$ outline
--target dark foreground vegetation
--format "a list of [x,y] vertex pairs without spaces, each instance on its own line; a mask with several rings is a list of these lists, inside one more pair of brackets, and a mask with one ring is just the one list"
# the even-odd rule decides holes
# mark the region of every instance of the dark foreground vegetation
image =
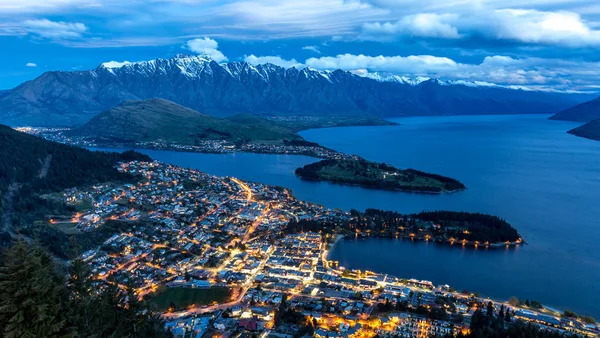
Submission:
[[402,237],[445,242],[459,242],[463,240],[471,242],[477,241],[482,245],[491,244],[520,241],[520,235],[510,224],[496,216],[474,213],[446,211],[424,212],[418,214],[406,215],[397,212],[368,209],[364,213],[356,210],[351,211],[351,219],[346,222],[333,223],[309,220],[291,221],[285,230],[289,233],[308,231],[320,231],[332,234],[389,237]]
[[47,141],[37,137],[18,132],[8,127],[0,125],[0,246],[5,245],[20,234],[32,240],[37,240],[54,254],[63,258],[72,257],[90,241],[87,234],[66,235],[61,231],[48,226],[46,215],[69,215],[75,212],[73,208],[66,206],[63,202],[40,197],[43,194],[60,191],[68,188],[105,182],[131,182],[137,179],[132,175],[121,173],[115,167],[120,161],[142,160],[147,161],[151,160],[148,156],[132,151],[121,153],[113,153],[95,152],[80,148]]
[[465,189],[465,186],[460,182],[454,179],[435,174],[431,174],[411,169],[402,170],[386,164],[367,161],[363,159],[345,159],[341,160],[333,159],[328,159],[313,163],[300,168],[296,169],[296,175],[303,179],[321,181],[327,181],[342,184],[357,185],[365,187],[378,189],[433,193],[451,192]]
[[520,321],[516,322],[510,322],[513,315],[511,309],[505,309],[503,305],[499,310],[496,310],[491,302],[487,304],[485,311],[479,309],[475,311],[472,317],[470,329],[470,333],[465,334],[459,333],[457,338],[503,338],[507,337],[514,338],[558,338],[565,337],[574,338],[579,336],[569,333],[562,333],[548,329],[543,329],[531,323],[525,323]]
[[109,286],[102,290],[92,286],[87,264],[75,260],[68,268],[69,277],[65,279],[66,272],[63,267],[56,264],[50,254],[40,247],[17,241],[11,248],[5,249],[0,258],[0,337],[171,337],[164,329],[164,323],[162,319],[148,310],[143,303],[137,301],[130,287],[123,291],[116,286]]

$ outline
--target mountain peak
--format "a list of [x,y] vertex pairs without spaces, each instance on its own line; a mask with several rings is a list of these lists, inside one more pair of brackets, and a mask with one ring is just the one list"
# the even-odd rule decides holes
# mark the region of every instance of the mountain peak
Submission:
[[18,125],[56,126],[82,124],[93,116],[126,100],[136,100],[157,97],[167,99],[205,114],[223,116],[244,113],[275,115],[373,115],[387,117],[403,115],[435,115],[524,113],[555,112],[586,100],[589,96],[527,91],[481,83],[461,81],[440,81],[423,78],[412,79],[390,74],[371,74],[367,71],[358,74],[342,70],[322,71],[307,68],[297,69],[270,64],[254,65],[244,61],[217,63],[205,55],[184,55],[180,54],[168,59],[161,58],[141,62],[117,61],[104,62],[96,70],[48,73],[0,95],[0,122]]

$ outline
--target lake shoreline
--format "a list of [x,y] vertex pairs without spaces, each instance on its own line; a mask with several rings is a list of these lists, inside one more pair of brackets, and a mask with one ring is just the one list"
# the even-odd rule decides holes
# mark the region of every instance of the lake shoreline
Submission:
[[344,186],[358,187],[371,190],[387,191],[420,194],[439,195],[448,194],[452,194],[467,190],[467,187],[461,189],[449,190],[444,190],[437,192],[422,190],[414,190],[402,189],[394,188],[396,189],[388,188],[379,188],[361,184],[355,183],[342,183],[331,180],[321,179],[316,179],[306,178],[299,175],[295,175],[302,180],[312,182],[322,182],[334,184]]
[[[403,125],[392,127],[345,127],[303,131],[301,135],[306,139],[336,150],[351,153],[399,167],[414,167],[456,178],[464,182],[468,189],[456,194],[408,194],[321,182],[300,180],[293,173],[294,169],[315,161],[314,157],[296,156],[274,156],[255,153],[223,154],[218,155],[145,150],[148,155],[160,161],[198,170],[214,175],[238,177],[245,180],[286,187],[299,199],[341,210],[364,210],[369,207],[409,214],[435,210],[470,211],[497,215],[514,224],[528,243],[505,250],[468,247],[461,250],[442,243],[427,245],[425,241],[395,243],[391,241],[361,241],[353,246],[351,241],[334,246],[329,252],[331,257],[352,268],[365,268],[393,275],[413,276],[466,288],[500,299],[507,299],[512,296],[534,299],[561,309],[570,309],[579,313],[600,317],[600,294],[591,292],[600,276],[596,246],[600,238],[597,210],[592,207],[600,190],[597,171],[600,166],[600,143],[565,134],[576,125],[568,122],[546,120],[546,114],[535,115],[431,117],[404,118],[398,121]],[[390,144],[414,144],[409,147],[389,147]]]
[[485,244],[481,243],[475,243],[479,241],[456,241],[432,239],[427,239],[424,237],[411,237],[408,235],[399,236],[379,235],[370,235],[358,234],[356,235],[338,235],[338,237],[332,245],[329,251],[332,251],[335,245],[341,241],[360,240],[378,239],[401,240],[407,240],[413,243],[430,243],[459,248],[488,249],[494,250],[512,248],[520,247],[529,244],[523,240],[519,241],[503,242]]

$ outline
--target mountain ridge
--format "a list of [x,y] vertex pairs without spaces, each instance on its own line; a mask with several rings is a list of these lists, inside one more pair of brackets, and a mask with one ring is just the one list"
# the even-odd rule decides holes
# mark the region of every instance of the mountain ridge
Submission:
[[590,122],[595,120],[600,119],[600,96],[594,99],[574,106],[564,110],[550,117],[550,119],[557,120],[571,121],[578,122]]
[[490,86],[475,86],[430,79],[411,84],[394,81],[381,81],[340,70],[318,71],[308,68],[285,68],[270,64],[253,65],[237,61],[220,64],[203,56],[187,56],[179,55],[173,58],[138,62],[106,62],[91,70],[67,72],[63,71],[47,72],[0,95],[0,122],[11,125],[54,126],[74,126],[83,124],[96,115],[126,100],[142,100],[156,97],[166,99],[205,114],[223,117],[238,114],[329,116],[373,115],[380,117],[390,117],[416,115],[501,114],[512,113],[548,113],[563,109],[586,100],[589,95],[530,91]]
[[593,140],[600,141],[600,119],[599,119],[588,122],[583,125],[568,131],[568,133],[577,136]]
[[116,106],[97,115],[82,126],[66,133],[73,136],[82,136],[127,143],[161,141],[185,145],[194,145],[197,141],[208,140],[226,140],[233,143],[251,141],[256,142],[279,143],[285,141],[304,140],[290,129],[257,116],[247,123],[241,116],[235,116],[229,119],[222,119],[203,114],[165,99],[153,98],[145,100],[127,100]]

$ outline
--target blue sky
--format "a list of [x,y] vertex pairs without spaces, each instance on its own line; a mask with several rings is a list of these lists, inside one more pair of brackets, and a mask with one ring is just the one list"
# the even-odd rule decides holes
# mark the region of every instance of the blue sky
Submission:
[[179,53],[206,53],[219,62],[244,60],[254,63],[270,62],[284,66],[309,67],[320,69],[343,69],[351,71],[388,73],[412,77],[423,76],[565,90],[597,91],[600,85],[600,2],[595,0],[337,0],[106,0],[0,0],[0,89],[8,89],[50,70],[87,70],[107,61],[136,61],[170,57]]

